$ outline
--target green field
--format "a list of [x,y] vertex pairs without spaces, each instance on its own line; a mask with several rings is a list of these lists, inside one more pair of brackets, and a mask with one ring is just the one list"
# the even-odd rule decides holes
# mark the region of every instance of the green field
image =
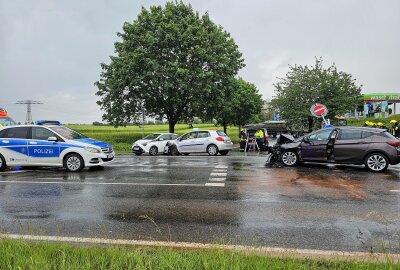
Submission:
[[[132,143],[137,140],[142,138],[142,132],[140,127],[136,126],[119,127],[115,128],[111,126],[76,125],[69,125],[67,126],[89,137],[110,143],[114,148],[117,153],[124,153],[131,152]],[[160,132],[168,132],[168,125],[145,125],[144,130],[145,135]],[[237,127],[229,127],[227,132],[229,137],[236,143],[239,139],[238,134],[239,132]],[[179,135],[193,130],[185,124],[177,124],[175,128],[175,133]],[[194,124],[192,127],[202,129],[210,129],[223,130],[223,127],[218,127],[212,124]]]
[[89,247],[50,243],[40,243],[0,239],[0,269],[52,269],[56,270],[71,269],[97,269],[136,269],[140,270],[163,269],[213,270],[270,269],[292,270],[357,269],[377,269],[381,270],[400,269],[400,265],[389,261],[383,262],[349,261],[339,260],[309,259],[299,259],[288,257],[273,257],[252,255],[218,250],[211,251],[177,250],[169,248],[146,248],[115,246],[93,246]]

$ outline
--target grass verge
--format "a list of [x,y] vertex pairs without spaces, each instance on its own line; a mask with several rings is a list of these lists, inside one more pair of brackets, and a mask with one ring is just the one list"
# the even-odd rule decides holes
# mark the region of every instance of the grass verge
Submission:
[[146,248],[115,246],[78,246],[62,243],[54,243],[30,242],[18,240],[0,239],[0,269],[118,269],[188,269],[192,270],[201,269],[274,269],[297,270],[304,269],[384,269],[400,269],[400,264],[388,261],[384,262],[359,261],[351,260],[303,259],[287,257],[272,257],[238,253],[219,250],[204,251],[188,250],[179,250],[168,248]]

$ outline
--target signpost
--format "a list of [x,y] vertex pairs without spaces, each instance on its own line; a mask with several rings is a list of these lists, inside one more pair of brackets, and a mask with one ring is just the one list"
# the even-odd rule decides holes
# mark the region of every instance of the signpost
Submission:
[[324,116],[325,118],[326,114],[327,116],[328,110],[326,106],[322,104],[317,103],[313,105],[312,105],[310,109],[311,114],[315,117],[320,118],[322,118],[325,124],[326,125],[330,124],[325,120]]

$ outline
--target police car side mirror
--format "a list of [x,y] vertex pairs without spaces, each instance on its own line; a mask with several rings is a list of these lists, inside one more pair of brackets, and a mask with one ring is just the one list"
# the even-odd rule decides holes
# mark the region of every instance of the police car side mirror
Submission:
[[305,143],[310,143],[310,141],[308,137],[304,137],[303,140]]
[[58,140],[57,137],[53,136],[49,137],[48,136],[48,141],[55,142],[59,141]]
[[160,138],[157,140],[161,141],[164,141],[164,138]]

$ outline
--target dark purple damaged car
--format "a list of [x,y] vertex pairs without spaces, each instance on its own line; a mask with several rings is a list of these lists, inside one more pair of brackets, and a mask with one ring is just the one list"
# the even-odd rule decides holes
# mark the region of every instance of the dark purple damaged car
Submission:
[[289,166],[293,166],[301,162],[326,162],[331,163],[365,165],[367,169],[376,172],[381,172],[386,170],[389,165],[394,165],[400,163],[400,141],[385,130],[381,129],[358,127],[337,127],[335,128],[322,129],[295,140],[291,139],[287,142],[280,145],[280,158],[284,165]]

